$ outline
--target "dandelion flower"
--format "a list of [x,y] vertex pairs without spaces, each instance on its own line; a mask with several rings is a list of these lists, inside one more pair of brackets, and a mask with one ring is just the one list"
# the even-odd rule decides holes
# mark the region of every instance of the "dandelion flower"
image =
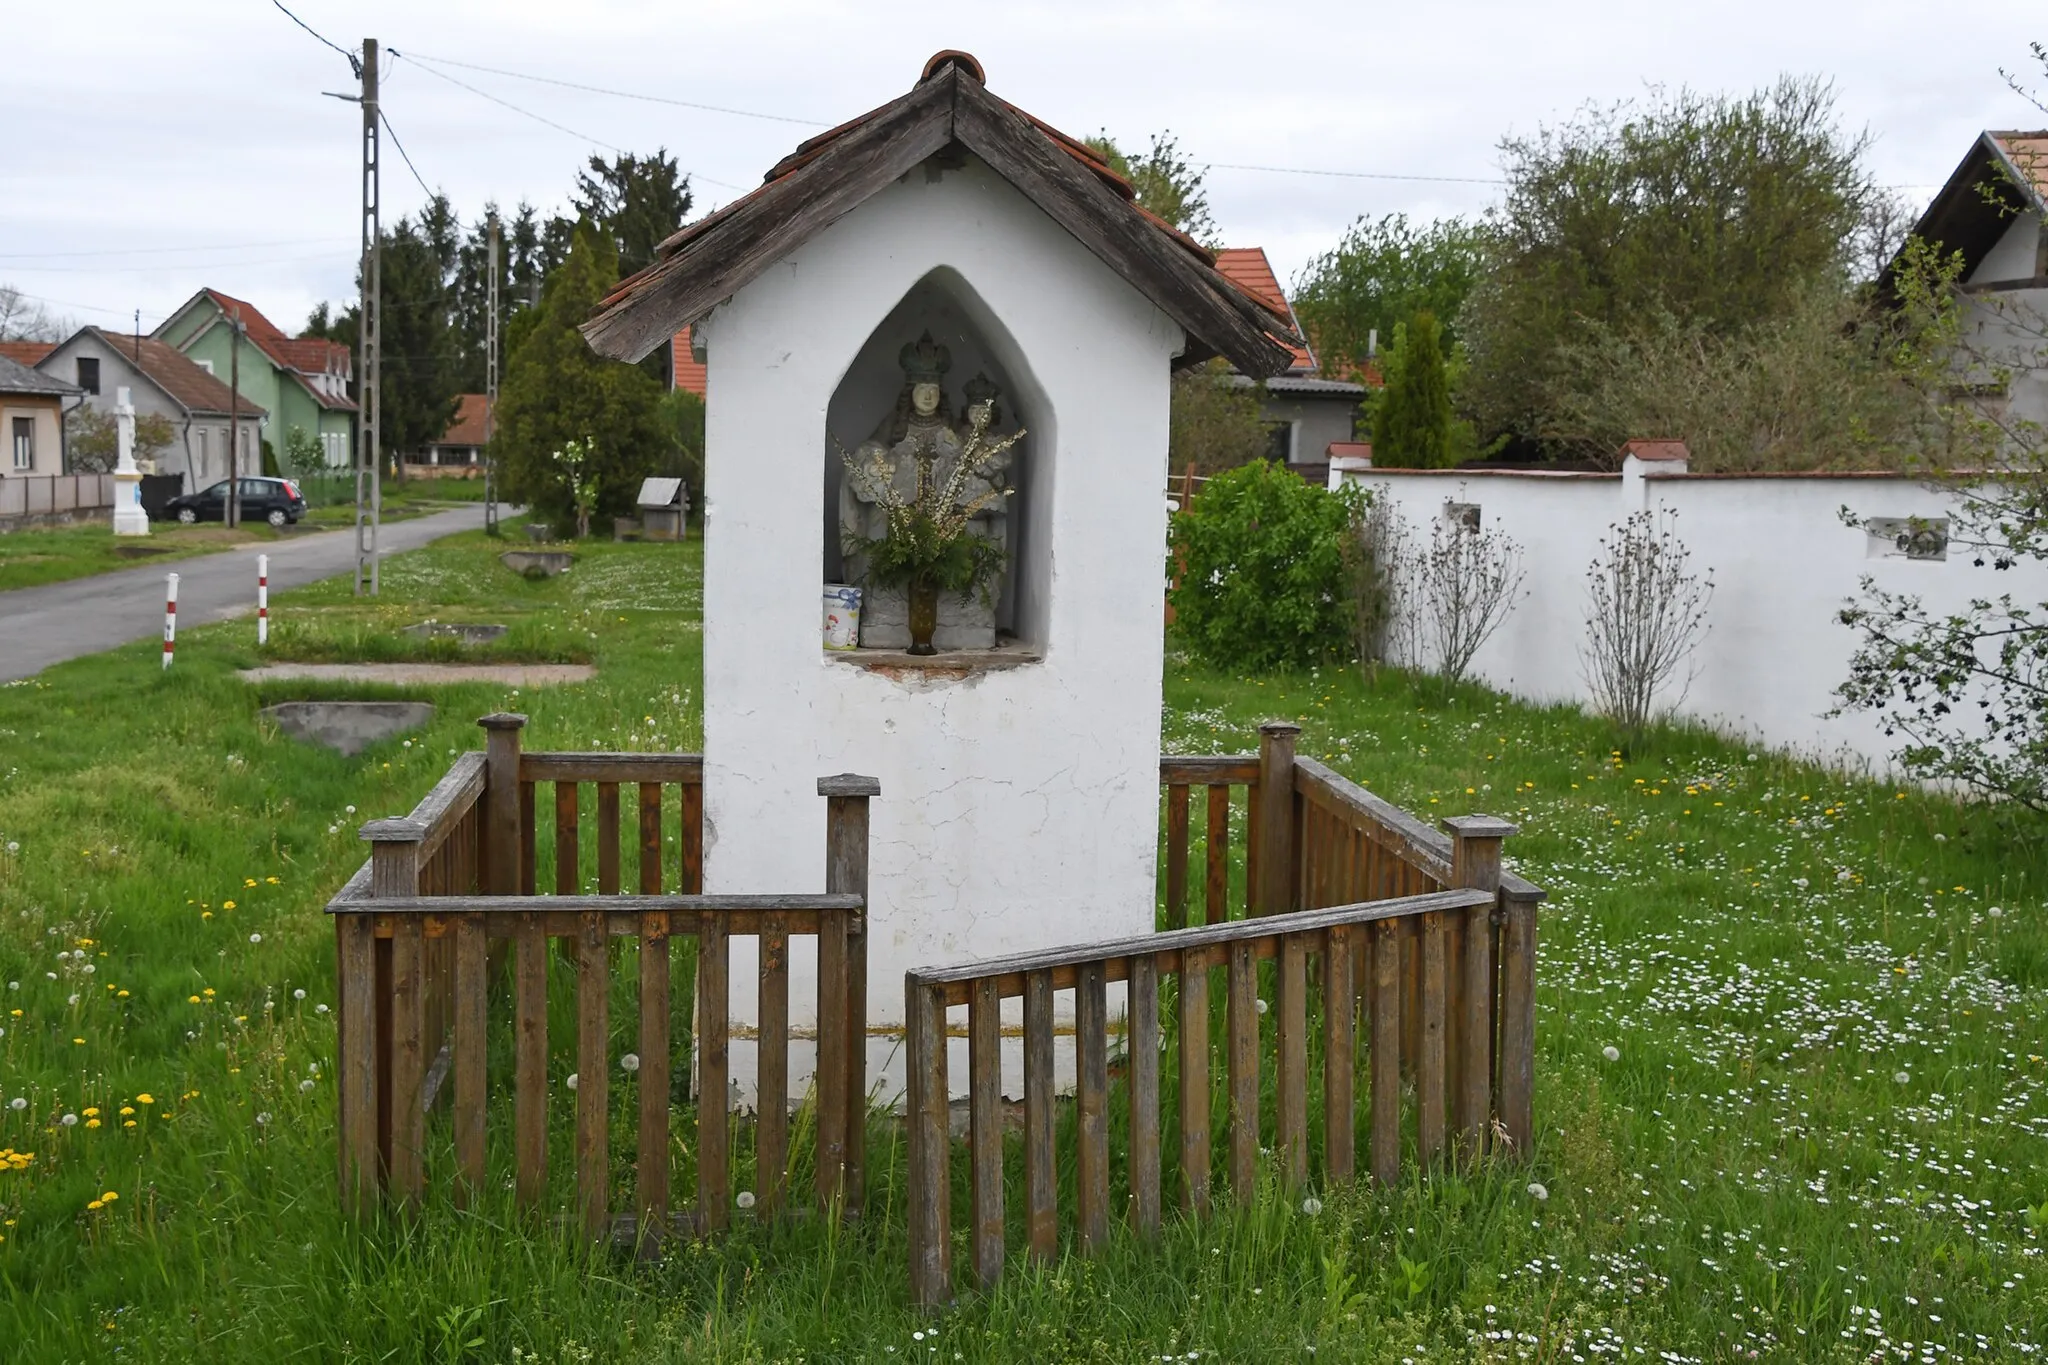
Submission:
[[353,804],[345,805],[345,813],[351,815],[355,814],[357,809]]
[[89,1107],[82,1110],[83,1115],[88,1118],[98,1117],[100,1110],[96,1107]]
[[146,1092],[138,1094],[136,1098],[138,1103],[144,1105],[152,1105],[154,1101],[152,1094]]
[[108,1203],[115,1202],[119,1197],[117,1192],[109,1191],[102,1194],[100,1198],[103,1203]]
[[22,1097],[15,1097],[9,1101],[9,1108],[17,1112],[27,1109],[28,1102],[26,1098]]
[[579,1073],[572,1073],[566,1078],[565,1085],[569,1090],[574,1091],[578,1089],[579,1083]]
[[622,1070],[628,1073],[636,1073],[640,1066],[640,1059],[636,1053],[627,1053],[622,1056],[620,1063]]
[[252,945],[262,943],[262,937],[260,933],[251,933],[249,936],[249,941]]
[[1269,1006],[1267,1001],[1263,999],[1256,1000],[1256,1012],[1261,1015],[1265,1014],[1269,1011]]
[[60,1124],[65,1127],[75,1127],[79,1120],[77,1115],[72,1113],[66,1113],[59,1120]]
[[232,910],[236,908],[236,902],[232,900],[223,900],[222,907],[223,910]]
[[1896,1084],[1903,1085],[1910,1083],[1911,1077],[1908,1071],[1902,1070],[1894,1074],[1894,1080]]
[[1602,1056],[1610,1063],[1619,1062],[1621,1054],[1617,1046],[1607,1045],[1602,1050]]
[[258,1127],[267,1126],[271,1117],[268,1112],[259,1112],[254,1117],[254,1121]]
[[1317,1198],[1310,1196],[1303,1201],[1302,1210],[1305,1215],[1312,1217],[1319,1215],[1323,1209],[1322,1201]]
[[293,1000],[304,1000],[306,997],[306,991],[302,988],[295,988],[293,992]]
[[1994,919],[2002,918],[2003,912],[2001,907],[1993,906],[1988,908],[1987,913],[1988,917]]
[[314,1081],[310,1079],[304,1079],[299,1084],[299,1089],[301,1093],[307,1093],[314,1089],[315,1085]]
[[1543,1184],[1536,1182],[1531,1182],[1527,1187],[1527,1191],[1533,1199],[1540,1203],[1546,1202],[1549,1196],[1547,1188]]
[[756,1204],[756,1195],[751,1191],[743,1190],[736,1195],[735,1202],[740,1209],[745,1210],[754,1208]]
[[329,1006],[325,1003],[320,1003],[315,1006],[315,1014],[325,1014],[329,1012]]

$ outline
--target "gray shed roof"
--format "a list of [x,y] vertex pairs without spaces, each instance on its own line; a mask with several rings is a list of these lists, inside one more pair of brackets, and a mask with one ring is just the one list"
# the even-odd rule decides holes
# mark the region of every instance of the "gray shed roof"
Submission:
[[639,493],[637,504],[641,508],[673,506],[677,505],[683,482],[680,478],[662,477],[649,477],[644,480]]
[[76,396],[84,392],[80,388],[21,364],[4,356],[0,356],[0,393],[29,394],[56,397]]

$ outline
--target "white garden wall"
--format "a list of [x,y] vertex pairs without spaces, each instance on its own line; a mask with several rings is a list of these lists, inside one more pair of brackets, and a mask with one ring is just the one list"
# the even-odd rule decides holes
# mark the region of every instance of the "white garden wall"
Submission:
[[2033,603],[2048,599],[2048,574],[2034,563],[2003,573],[1973,566],[1965,551],[1938,562],[1876,555],[1867,532],[1843,524],[1841,507],[1865,517],[1941,517],[1951,514],[1952,495],[1890,475],[1718,476],[1666,472],[1631,457],[1620,475],[1549,474],[1491,471],[1333,470],[1332,479],[1385,488],[1421,537],[1446,502],[1477,503],[1486,529],[1501,529],[1524,547],[1524,598],[1473,664],[1477,678],[1530,701],[1584,703],[1587,694],[1579,651],[1585,635],[1586,573],[1608,528],[1635,510],[1670,508],[1697,569],[1712,568],[1715,585],[1706,638],[1695,659],[1697,673],[1676,711],[1733,734],[1848,766],[1882,768],[1895,745],[1865,713],[1828,717],[1834,689],[1846,678],[1854,637],[1836,616],[1866,574],[1886,589],[1919,594],[1930,608],[1944,612],[2006,591]]
[[[848,771],[879,778],[871,841],[870,1073],[890,1096],[901,1088],[902,975],[908,967],[1141,932],[1154,922],[1162,656],[1159,595],[1163,577],[1169,368],[1183,331],[993,173],[973,160],[963,170],[908,175],[781,260],[700,323],[708,367],[705,694],[706,888],[724,893],[779,892],[823,887],[824,804],[815,792],[818,776]],[[821,652],[820,595],[828,409],[872,333],[931,272],[942,271],[1030,423],[1032,471],[1022,511],[1048,541],[1025,557],[1020,613],[1045,621],[1040,662],[959,677],[873,671]],[[732,1011],[741,1039],[754,1011],[754,963],[734,949]],[[810,1025],[813,963],[792,953],[792,1024]],[[736,1044],[733,1073],[750,1092],[753,1056]],[[792,1088],[808,1079],[793,1059]]]

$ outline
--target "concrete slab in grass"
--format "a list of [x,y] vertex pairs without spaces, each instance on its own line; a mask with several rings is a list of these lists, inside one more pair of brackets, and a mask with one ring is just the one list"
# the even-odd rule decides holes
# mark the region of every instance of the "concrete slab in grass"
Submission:
[[435,713],[434,705],[418,702],[367,701],[299,701],[282,703],[264,708],[260,714],[277,724],[281,731],[296,740],[323,745],[351,757],[372,745],[427,724]]

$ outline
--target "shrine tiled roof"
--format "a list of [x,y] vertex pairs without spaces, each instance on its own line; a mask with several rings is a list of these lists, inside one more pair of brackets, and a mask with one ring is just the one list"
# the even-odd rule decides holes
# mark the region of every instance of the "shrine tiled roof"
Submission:
[[935,154],[956,145],[980,158],[1188,331],[1186,362],[1221,354],[1246,373],[1263,377],[1292,369],[1301,341],[1289,309],[1240,286],[1199,242],[1136,203],[1132,186],[1093,148],[987,92],[980,63],[964,52],[935,54],[910,93],[804,141],[769,171],[760,187],[674,234],[660,245],[655,262],[618,284],[582,329],[596,350],[623,359],[638,359],[682,330],[814,234]]

